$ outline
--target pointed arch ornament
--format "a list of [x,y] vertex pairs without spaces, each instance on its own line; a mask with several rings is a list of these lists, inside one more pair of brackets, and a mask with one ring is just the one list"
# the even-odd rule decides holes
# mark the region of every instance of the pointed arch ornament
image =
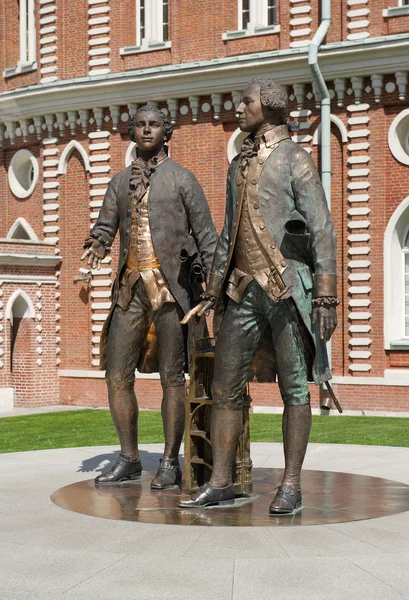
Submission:
[[66,174],[69,159],[71,155],[74,150],[78,151],[83,161],[85,170],[89,172],[90,168],[90,164],[88,155],[84,147],[76,140],[72,140],[65,148],[62,153],[59,161],[57,171],[58,175]]

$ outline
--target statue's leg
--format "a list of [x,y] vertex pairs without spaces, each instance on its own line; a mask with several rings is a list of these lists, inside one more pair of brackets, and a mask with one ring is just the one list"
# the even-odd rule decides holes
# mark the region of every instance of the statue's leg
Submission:
[[282,423],[283,441],[285,460],[285,468],[281,484],[275,498],[270,507],[270,514],[290,514],[302,506],[301,486],[301,471],[307,447],[311,425],[311,417],[310,398],[308,390],[308,373],[306,356],[307,348],[302,338],[303,332],[299,331],[299,323],[293,319],[293,314],[289,308],[291,300],[278,303],[271,322],[276,359],[278,379],[280,390],[284,403],[284,410]]
[[249,285],[240,305],[230,300],[217,337],[214,362],[214,374],[212,388],[212,398],[211,437],[213,457],[213,469],[210,481],[202,486],[198,492],[191,497],[182,500],[179,505],[186,508],[206,506],[234,500],[234,492],[232,470],[236,454],[238,440],[243,429],[243,408],[247,405],[243,397],[250,368],[259,344],[261,336],[267,324],[264,313],[260,308],[260,297],[265,292],[254,282]]
[[108,474],[97,477],[96,484],[115,483],[125,479],[130,479],[129,475],[140,473],[142,468],[139,457],[137,434],[138,412],[138,405],[134,390],[135,371],[151,320],[151,314],[144,287],[139,280],[135,287],[133,298],[127,310],[123,310],[119,305],[115,306],[110,325],[107,340],[107,359],[106,378],[111,415],[118,435],[121,447],[121,453],[118,462]]
[[163,396],[161,409],[165,442],[164,451],[157,474],[151,483],[151,488],[156,490],[169,489],[181,486],[182,475],[178,457],[185,426],[185,377],[184,373],[185,361],[185,345],[183,329],[180,323],[183,315],[176,303],[167,303],[154,315],[158,344],[158,358]]

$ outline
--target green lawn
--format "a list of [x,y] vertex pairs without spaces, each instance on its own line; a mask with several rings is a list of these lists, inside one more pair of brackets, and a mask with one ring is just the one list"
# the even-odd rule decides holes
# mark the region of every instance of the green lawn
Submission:
[[[100,445],[118,445],[117,437],[108,410],[82,410],[74,411],[5,418],[0,418],[0,453],[57,448]],[[310,441],[318,443],[333,443],[398,446],[409,447],[409,419],[380,417],[328,417],[314,416]],[[251,440],[259,442],[281,442],[281,415],[273,415],[251,414]],[[163,442],[163,437],[160,413],[155,411],[141,411],[139,423],[140,443]]]

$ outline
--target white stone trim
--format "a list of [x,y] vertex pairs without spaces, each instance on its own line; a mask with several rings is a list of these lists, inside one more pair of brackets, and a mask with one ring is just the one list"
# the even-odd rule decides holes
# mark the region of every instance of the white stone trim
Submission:
[[404,309],[403,302],[402,252],[402,239],[409,223],[409,196],[407,196],[395,210],[389,221],[384,234],[384,348],[390,350],[391,348],[391,343],[402,338]]
[[265,35],[272,35],[280,33],[280,25],[275,25],[259,27],[255,27],[254,29],[241,29],[237,30],[227,31],[222,34],[222,40],[226,41],[245,38],[258,36]]
[[241,131],[238,127],[232,134],[229,139],[227,146],[227,157],[230,164],[236,155],[240,153],[242,144],[244,140],[249,134]]
[[130,166],[136,155],[135,156],[136,145],[134,142],[130,142],[126,151],[125,156],[125,167],[126,167]]
[[[79,378],[104,379],[105,377],[105,371],[89,370],[76,370],[62,369],[57,372],[59,377]],[[135,378],[139,379],[143,379],[160,380],[159,373],[139,373],[136,369],[135,374]]]
[[400,112],[391,123],[388,134],[388,143],[390,151],[395,158],[397,160],[403,164],[409,165],[409,107]]
[[28,295],[25,291],[20,289],[15,291],[10,297],[7,304],[5,313],[6,319],[10,320],[11,324],[13,323],[13,306],[16,300],[20,297],[24,300],[27,305],[28,310],[28,314],[25,314],[24,317],[31,318],[35,318],[35,309],[33,303]]
[[[33,192],[39,177],[39,171],[38,162],[34,155],[28,149],[21,149],[14,154],[11,160],[8,170],[8,182],[11,190],[15,196],[21,199],[28,198]],[[16,174],[15,169],[16,165],[19,165],[23,160],[28,168],[33,170],[33,180],[28,188],[22,185]]]
[[69,159],[72,153],[75,149],[79,152],[83,160],[85,170],[88,171],[90,170],[90,165],[88,155],[86,151],[82,145],[76,140],[71,140],[65,148],[62,153],[58,164],[58,168],[56,172],[59,175],[67,173],[67,167]]
[[408,16],[409,14],[409,6],[407,5],[400,5],[402,6],[389,7],[385,9],[383,9],[382,13],[383,17],[387,18],[389,17]]
[[33,229],[26,219],[22,217],[18,217],[13,224],[10,229],[6,236],[7,241],[12,239],[17,241],[19,239],[14,237],[15,233],[20,226],[24,230],[28,237],[28,240],[36,242],[39,240]]
[[[348,143],[348,132],[346,127],[340,118],[335,115],[331,114],[330,117],[332,123],[334,123],[340,132],[341,136],[342,143]],[[319,143],[321,132],[321,123],[319,123],[314,133],[312,140],[313,145],[317,145]]]

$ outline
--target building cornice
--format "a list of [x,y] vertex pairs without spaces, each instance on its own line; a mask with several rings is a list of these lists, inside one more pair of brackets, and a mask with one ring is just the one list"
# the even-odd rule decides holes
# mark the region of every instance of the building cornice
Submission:
[[0,265],[40,266],[45,266],[45,267],[58,265],[61,261],[62,257],[58,255],[40,255],[26,254],[8,253],[4,253],[0,252]]
[[[0,94],[0,121],[27,119],[37,115],[105,106],[108,98],[110,104],[125,105],[130,102],[160,101],[170,98],[185,98],[189,96],[228,92],[242,88],[249,78],[262,75],[273,76],[276,81],[283,84],[312,81],[307,61],[308,47],[299,48],[242,55],[232,57],[142,69],[99,76],[92,76],[35,85]],[[328,44],[320,48],[320,64],[326,80],[355,76],[392,73],[409,70],[409,33]]]

